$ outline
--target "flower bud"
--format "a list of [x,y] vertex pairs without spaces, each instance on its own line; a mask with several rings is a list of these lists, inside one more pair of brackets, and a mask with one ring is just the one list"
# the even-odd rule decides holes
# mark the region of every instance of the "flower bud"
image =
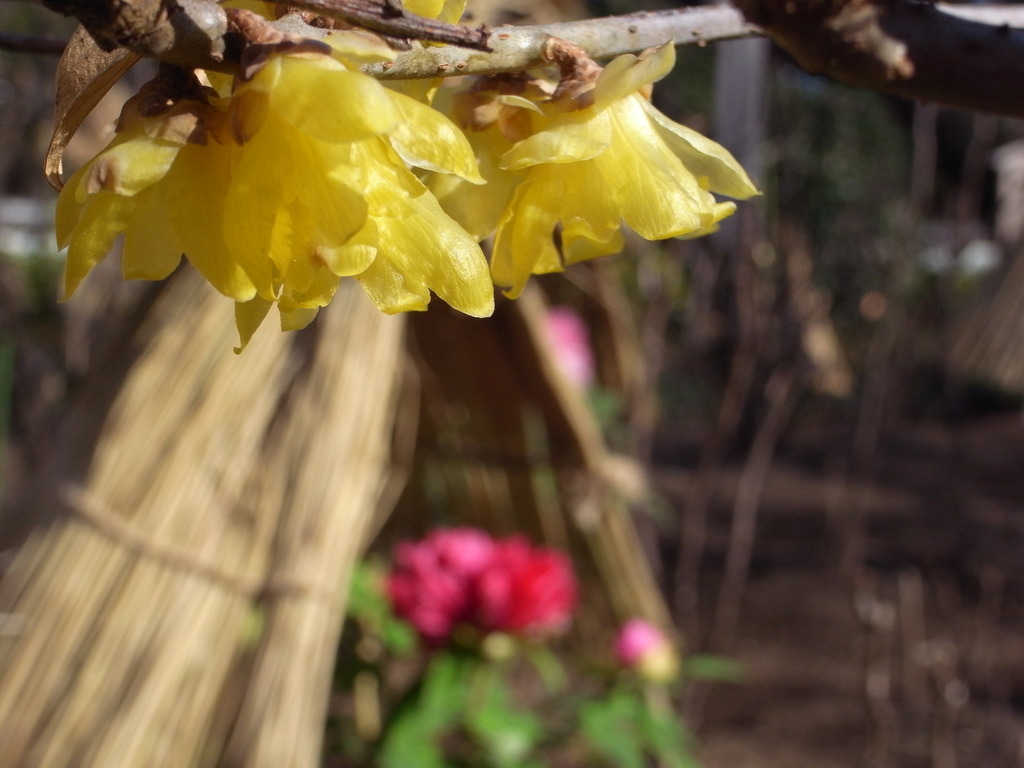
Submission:
[[595,380],[595,363],[588,329],[579,314],[569,307],[553,307],[548,311],[547,329],[555,350],[560,367],[568,379],[581,388],[586,389],[593,385]]
[[623,667],[633,670],[641,677],[651,682],[664,683],[669,682],[677,676],[679,671],[679,659],[670,641],[661,630],[654,625],[642,619],[632,619],[622,627],[615,641],[614,649],[617,660]]

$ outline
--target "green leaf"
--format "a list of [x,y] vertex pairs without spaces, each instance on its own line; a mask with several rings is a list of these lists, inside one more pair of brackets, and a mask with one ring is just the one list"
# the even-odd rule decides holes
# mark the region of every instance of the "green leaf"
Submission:
[[659,764],[665,768],[700,768],[692,752],[692,740],[687,730],[682,724],[673,710],[660,714],[647,706],[641,710],[640,724],[645,745],[658,759]]
[[730,682],[738,682],[742,679],[744,671],[742,664],[734,660],[725,657],[712,655],[694,655],[686,658],[684,665],[684,676],[689,678]]
[[479,664],[473,657],[440,652],[429,663],[420,682],[398,704],[382,738],[379,759],[380,768],[447,768],[443,751],[443,741],[446,734],[457,725],[465,710],[469,684],[474,668]]
[[625,405],[622,395],[613,390],[597,387],[593,387],[587,392],[590,405],[597,421],[603,429],[607,429],[615,423],[623,412]]
[[378,757],[378,765],[382,768],[447,768],[445,760],[440,748],[440,741],[436,728],[417,712],[396,720],[387,730]]
[[581,710],[581,725],[584,737],[596,753],[618,768],[645,768],[644,751],[638,721],[643,705],[635,695],[624,691],[610,693],[607,698],[586,703]]
[[357,622],[364,632],[378,637],[388,651],[400,656],[409,655],[417,647],[417,636],[411,625],[394,615],[383,586],[386,579],[386,567],[380,560],[370,560],[359,563],[353,573],[347,610],[348,616]]
[[527,654],[527,658],[537,672],[548,694],[560,693],[566,689],[568,680],[564,667],[556,654],[546,647],[535,647]]
[[473,672],[480,664],[473,656],[445,652],[436,654],[425,671],[417,707],[429,715],[438,728],[453,724],[465,709],[469,686]]
[[347,608],[348,616],[367,624],[376,624],[382,613],[390,613],[390,607],[383,590],[384,575],[385,571],[383,564],[377,561],[364,561],[359,563],[353,571]]
[[418,642],[416,632],[409,623],[397,618],[391,617],[382,623],[381,630],[381,638],[388,650],[399,656],[408,656],[416,649]]
[[488,764],[501,768],[523,768],[540,737],[543,729],[537,717],[528,712],[515,708],[510,704],[507,689],[502,681],[491,679],[482,706],[470,708],[466,716],[467,728],[487,754]]

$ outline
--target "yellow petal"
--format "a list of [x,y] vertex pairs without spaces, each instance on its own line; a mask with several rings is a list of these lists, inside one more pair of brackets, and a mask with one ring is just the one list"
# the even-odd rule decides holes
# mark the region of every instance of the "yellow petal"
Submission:
[[321,268],[318,274],[305,291],[297,291],[287,284],[278,304],[282,331],[300,330],[310,324],[315,318],[320,308],[330,303],[339,285],[340,278]]
[[694,231],[712,223],[713,198],[701,187],[697,179],[668,148],[651,126],[638,101],[630,99],[619,103],[605,111],[615,123],[615,146],[593,161],[595,176],[591,182],[606,193],[597,206],[608,205],[619,212],[623,220],[642,237],[651,240],[668,238]]
[[300,290],[290,285],[286,285],[279,302],[279,308],[283,310],[289,310],[301,308],[313,309],[327,305],[332,299],[340,283],[340,278],[321,267],[314,277],[304,289]]
[[719,229],[718,224],[721,220],[733,214],[736,209],[736,204],[730,201],[715,203],[712,221],[712,223],[698,230],[682,235],[680,239],[692,239],[714,233]]
[[522,172],[506,171],[499,166],[500,156],[511,147],[510,142],[504,138],[498,128],[493,126],[484,131],[474,131],[469,134],[469,139],[474,149],[480,173],[488,181],[483,187],[472,185],[454,175],[433,175],[429,177],[428,185],[446,213],[454,219],[472,236],[479,242],[492,234],[523,176]]
[[296,291],[290,286],[286,286],[278,305],[281,316],[281,331],[299,331],[313,322],[320,307],[329,305],[342,279],[322,267],[306,291]]
[[638,56],[627,54],[618,57],[606,66],[594,88],[594,107],[599,110],[638,92],[643,87],[664,77],[673,68],[675,61],[675,48],[670,42],[657,48],[646,51]]
[[76,190],[80,184],[82,177],[88,174],[90,163],[77,170],[69,179],[58,196],[55,212],[55,232],[58,250],[62,250],[68,246],[73,232],[78,222],[87,197],[84,194],[81,201],[77,199]]
[[391,92],[391,100],[398,113],[398,121],[388,134],[391,144],[406,163],[433,172],[455,174],[475,184],[483,184],[485,180],[481,177],[470,142],[458,127],[437,110],[400,93]]
[[[351,142],[386,133],[395,127],[399,119],[399,112],[392,103],[393,94],[374,78],[357,71],[351,71],[327,55],[311,58],[304,56],[283,56],[281,81],[271,92],[271,106],[285,121],[314,138],[327,142]],[[253,80],[259,80],[261,73]]]
[[198,70],[213,89],[222,97],[230,95],[233,82],[234,82],[233,76],[225,73],[221,73],[203,70]]
[[[271,260],[282,275],[295,268],[306,269],[314,259],[326,264],[337,274],[352,274],[364,270],[370,259],[342,264],[343,245],[364,225],[367,208],[363,196],[355,187],[362,185],[363,171],[356,164],[348,145],[335,145],[314,141],[278,120],[269,119],[263,131],[242,149],[239,161],[232,171],[230,188],[226,195],[224,230],[226,238],[241,259],[247,253],[258,259]],[[305,260],[306,265],[292,266],[294,260]],[[343,252],[349,261],[358,254]]]
[[620,253],[624,247],[624,238],[620,229],[613,230],[607,240],[602,240],[569,231],[568,226],[563,232],[562,256],[565,264],[570,265],[593,259]]
[[492,258],[492,274],[499,285],[513,285],[510,297],[517,296],[529,275],[562,271],[567,264],[619,252],[622,248],[621,219],[615,200],[602,193],[583,195],[573,194],[572,190],[602,189],[592,161],[568,166],[538,166],[530,172],[527,182],[522,185],[510,210],[511,216],[499,229]]
[[121,257],[123,278],[131,279],[161,280],[169,276],[179,264],[184,250],[165,208],[166,200],[155,190],[146,190],[135,197],[135,203],[127,225]]
[[522,183],[518,188],[496,231],[491,260],[491,273],[494,283],[503,289],[504,294],[510,298],[519,297],[530,275],[537,271],[558,271],[561,267],[561,258],[555,245],[554,234],[558,216],[551,208],[549,199],[545,198],[545,181],[536,182],[531,179]]
[[690,128],[671,121],[647,101],[637,97],[643,108],[657,126],[661,136],[672,150],[695,175],[707,177],[710,191],[738,199],[745,199],[760,194],[738,162],[725,148]]
[[326,43],[333,49],[333,55],[341,61],[355,64],[374,63],[395,59],[395,51],[391,48],[379,37],[370,33],[357,30],[336,30],[321,40]]
[[225,8],[249,10],[267,19],[275,19],[276,2],[266,2],[259,0],[222,0],[222,3]]
[[561,253],[562,261],[566,266],[595,258],[616,254],[622,251],[625,242],[619,225],[594,226],[594,222],[584,218],[578,217],[563,220],[561,234]]
[[382,81],[386,88],[393,93],[399,93],[413,99],[422,104],[438,106],[434,102],[442,82],[442,78],[426,78],[422,79],[411,79]]
[[403,5],[409,12],[428,18],[441,20],[450,24],[457,24],[462,17],[466,4],[466,0],[404,0]]
[[371,300],[383,311],[390,313],[425,309],[430,300],[430,290],[458,310],[474,316],[489,316],[493,311],[493,292],[486,261],[476,241],[446,215],[432,194],[401,165],[380,163],[372,174],[368,197],[370,204],[370,222],[376,229],[377,255],[370,267],[357,277]]
[[539,107],[537,103],[525,97],[512,94],[501,94],[496,97],[496,101],[501,104],[506,106],[515,107],[539,114],[543,114],[543,110]]
[[307,327],[316,317],[320,308],[310,308],[300,307],[292,309],[279,308],[281,331],[292,331],[301,330]]
[[64,275],[64,299],[69,298],[89,272],[110,252],[117,236],[125,230],[134,203],[134,199],[107,192],[101,192],[90,197],[83,209],[76,227],[71,235]]
[[[708,231],[732,209],[716,203],[710,193],[663,141],[657,128],[645,112],[640,97],[631,96],[596,114],[608,125],[609,148],[591,158],[576,162],[532,164],[498,225],[491,262],[492,277],[511,299],[520,294],[530,274],[560,271],[565,264],[614,253],[622,248],[621,226],[623,222],[645,238],[653,240]],[[583,132],[588,123],[579,123],[577,127]],[[520,141],[516,149],[528,143]]]
[[270,96],[267,90],[243,87],[230,99],[229,114],[229,121],[232,136],[237,143],[244,144],[253,139],[262,127],[270,111]]
[[[305,229],[304,256],[313,258],[317,264],[325,265],[337,275],[358,273],[369,264],[370,259],[361,256],[358,251],[344,249],[353,236],[364,226],[367,214],[367,204],[361,191],[366,170],[358,163],[359,154],[354,147],[295,141],[292,147],[294,162],[293,167],[299,181],[296,188],[298,200],[306,209],[308,217]],[[324,173],[325,168],[331,168],[330,173]]]
[[322,246],[316,249],[316,255],[319,261],[331,272],[340,277],[354,276],[364,271],[371,265],[377,254],[377,231],[371,219],[367,219],[362,228],[346,241],[343,246],[330,248]]
[[445,4],[445,0],[404,0],[402,4],[408,12],[421,16],[433,19],[437,18],[444,8]]
[[158,189],[190,263],[221,293],[240,302],[247,302],[259,292],[266,297],[270,291],[272,277],[269,263],[263,255],[231,248],[224,236],[223,224],[226,218],[225,201],[231,181],[231,149],[212,142],[204,146],[190,145],[182,148],[178,161]]
[[88,165],[88,171],[82,175],[76,185],[76,196],[80,203],[86,194],[91,194],[102,190],[126,196],[132,195],[160,181],[166,174],[176,158],[180,145],[152,138],[139,131],[132,134],[119,136]]
[[452,24],[458,23],[462,17],[468,0],[445,0],[443,7],[437,18],[442,21]]
[[257,297],[248,301],[235,303],[235,320],[240,339],[240,345],[234,348],[235,354],[240,354],[249,343],[253,335],[265,318],[273,304],[271,301]]
[[611,126],[606,117],[591,108],[567,116],[549,129],[540,131],[514,145],[501,159],[501,167],[507,170],[516,170],[542,163],[574,163],[595,157],[608,148],[611,140]]

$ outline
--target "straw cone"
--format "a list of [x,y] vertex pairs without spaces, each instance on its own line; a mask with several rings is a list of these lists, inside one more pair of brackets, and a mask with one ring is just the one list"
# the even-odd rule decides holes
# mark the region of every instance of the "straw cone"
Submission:
[[276,506],[284,510],[274,543],[264,601],[265,628],[253,655],[252,674],[222,765],[277,768],[318,765],[333,667],[352,567],[360,556],[390,464],[390,442],[399,358],[403,352],[404,318],[384,316],[369,303],[355,284],[343,287],[340,299],[348,310],[331,312],[317,322],[319,338],[308,375],[301,380],[268,444],[271,450],[259,467],[263,480],[257,503],[260,517]]
[[[255,604],[275,605],[273,596],[313,601],[322,618],[305,620],[329,645],[357,545],[332,539],[336,551],[328,573],[313,572],[327,560],[324,541],[293,541],[282,549],[280,535],[340,487],[336,474],[358,478],[352,487],[315,511],[328,516],[343,504],[357,543],[360,517],[371,517],[387,454],[376,448],[389,434],[388,415],[402,324],[366,312],[360,296],[342,290],[333,324],[353,323],[362,332],[336,339],[320,334],[261,333],[241,357],[230,351],[235,341],[230,305],[186,271],[163,292],[114,365],[96,369],[93,384],[75,409],[62,436],[62,447],[37,490],[38,519],[55,518],[32,535],[0,582],[0,611],[9,630],[0,640],[0,765],[61,766],[197,766],[216,762],[231,713],[225,706],[247,700],[246,685],[266,686],[268,660],[257,665],[250,679],[241,679]],[[365,457],[353,447],[351,430],[337,439],[327,431],[341,420],[336,402],[322,425],[312,425],[310,398],[322,403],[330,376],[365,376],[365,387],[343,389],[350,398],[343,407],[360,423],[359,446],[371,446]],[[323,681],[295,680],[288,700],[308,713],[322,707]],[[305,544],[318,554],[309,572],[287,570]],[[332,475],[322,454],[337,447],[343,444]],[[254,490],[288,489],[268,504]],[[276,765],[316,765],[317,760],[302,756]],[[261,649],[265,649],[278,622],[272,618]],[[285,648],[296,664],[301,647]]]
[[[643,473],[633,461],[610,453],[584,393],[563,375],[547,333],[545,304],[539,292],[530,288],[515,302],[501,303],[493,319],[476,322],[442,309],[409,319],[414,358],[419,366],[423,404],[419,459],[410,491],[392,519],[390,536],[430,523],[432,509],[441,508],[450,516],[445,522],[477,525],[501,535],[524,530],[536,539],[572,552],[584,588],[586,609],[579,612],[580,635],[597,638],[625,617],[640,616],[669,627],[668,611],[645,558],[630,512],[630,503],[640,500],[646,488]],[[416,503],[413,496],[430,488],[430,504]]]

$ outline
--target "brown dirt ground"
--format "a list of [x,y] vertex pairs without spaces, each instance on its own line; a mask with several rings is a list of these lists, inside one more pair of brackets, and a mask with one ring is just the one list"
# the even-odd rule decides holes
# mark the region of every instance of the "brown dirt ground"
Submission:
[[[758,531],[731,656],[745,665],[745,679],[739,684],[712,684],[695,722],[705,768],[999,768],[1024,765],[1024,422],[1019,413],[1007,413],[949,425],[905,424],[880,445],[870,480],[845,481],[841,462],[828,455],[836,437],[815,429],[787,440],[767,483],[758,514]],[[723,575],[732,497],[741,466],[721,471],[709,514],[709,536],[702,576],[702,614],[709,613]],[[859,507],[863,544],[859,567],[841,567],[842,542],[850,542],[850,518]],[[689,477],[684,471],[661,472],[657,481],[667,499],[677,498]]]

